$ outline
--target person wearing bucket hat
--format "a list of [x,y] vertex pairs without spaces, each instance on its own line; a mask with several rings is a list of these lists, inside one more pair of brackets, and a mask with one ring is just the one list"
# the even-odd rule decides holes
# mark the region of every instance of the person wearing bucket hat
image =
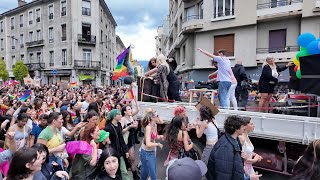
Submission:
[[106,126],[104,130],[109,133],[109,137],[111,142],[110,147],[114,149],[118,152],[119,152],[120,158],[120,168],[121,172],[122,180],[130,180],[130,177],[128,173],[126,165],[126,161],[129,156],[127,144],[126,146],[122,133],[123,130],[120,121],[122,117],[120,110],[116,109],[114,109],[108,113]]
[[107,132],[104,130],[100,130],[100,136],[98,140],[96,142],[100,143],[99,144],[99,149],[103,149],[101,150],[108,148],[108,147],[111,143],[109,136],[109,132]]
[[207,168],[204,162],[200,160],[194,160],[190,158],[186,157],[185,158],[179,159],[175,159],[170,161],[166,172],[167,176],[167,180],[201,180],[204,175],[206,174],[207,170]]

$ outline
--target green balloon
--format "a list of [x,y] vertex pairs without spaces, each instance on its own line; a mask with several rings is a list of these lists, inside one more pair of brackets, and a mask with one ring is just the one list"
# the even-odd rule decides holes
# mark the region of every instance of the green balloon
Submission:
[[301,47],[300,50],[305,50],[306,52],[307,49],[303,47]]
[[298,79],[301,79],[301,70],[299,68],[296,72],[296,75]]
[[305,48],[304,48],[300,50],[301,51],[296,54],[296,59],[300,61],[300,59],[298,58],[302,57],[310,55],[309,54]]

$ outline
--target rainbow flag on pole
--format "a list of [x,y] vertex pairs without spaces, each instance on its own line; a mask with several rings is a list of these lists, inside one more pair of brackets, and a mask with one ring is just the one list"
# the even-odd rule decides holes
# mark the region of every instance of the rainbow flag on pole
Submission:
[[118,62],[116,67],[115,68],[114,73],[112,77],[112,80],[116,80],[120,77],[131,75],[135,74],[134,73],[134,61],[132,57],[132,54],[130,46],[128,48],[117,57]]
[[124,96],[124,99],[129,100],[134,100],[135,97],[132,89],[130,88],[126,93]]
[[70,87],[75,89],[75,87],[76,89],[78,85],[77,82],[70,82]]
[[31,90],[26,90],[22,96],[20,97],[19,101],[23,102],[27,100],[29,98],[30,98],[32,93]]

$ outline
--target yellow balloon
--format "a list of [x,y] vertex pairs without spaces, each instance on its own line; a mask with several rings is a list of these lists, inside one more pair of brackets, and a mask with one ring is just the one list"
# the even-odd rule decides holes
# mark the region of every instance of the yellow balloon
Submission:
[[294,57],[293,62],[296,66],[300,67],[300,62],[295,58],[297,57]]

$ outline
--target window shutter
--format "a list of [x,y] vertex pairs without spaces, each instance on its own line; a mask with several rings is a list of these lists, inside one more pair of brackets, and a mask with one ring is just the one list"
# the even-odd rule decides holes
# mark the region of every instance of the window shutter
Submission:
[[227,52],[226,51],[226,56],[234,56],[234,34],[228,34],[230,35],[226,35],[214,36],[214,54],[217,54],[217,51],[221,49],[225,49]]

